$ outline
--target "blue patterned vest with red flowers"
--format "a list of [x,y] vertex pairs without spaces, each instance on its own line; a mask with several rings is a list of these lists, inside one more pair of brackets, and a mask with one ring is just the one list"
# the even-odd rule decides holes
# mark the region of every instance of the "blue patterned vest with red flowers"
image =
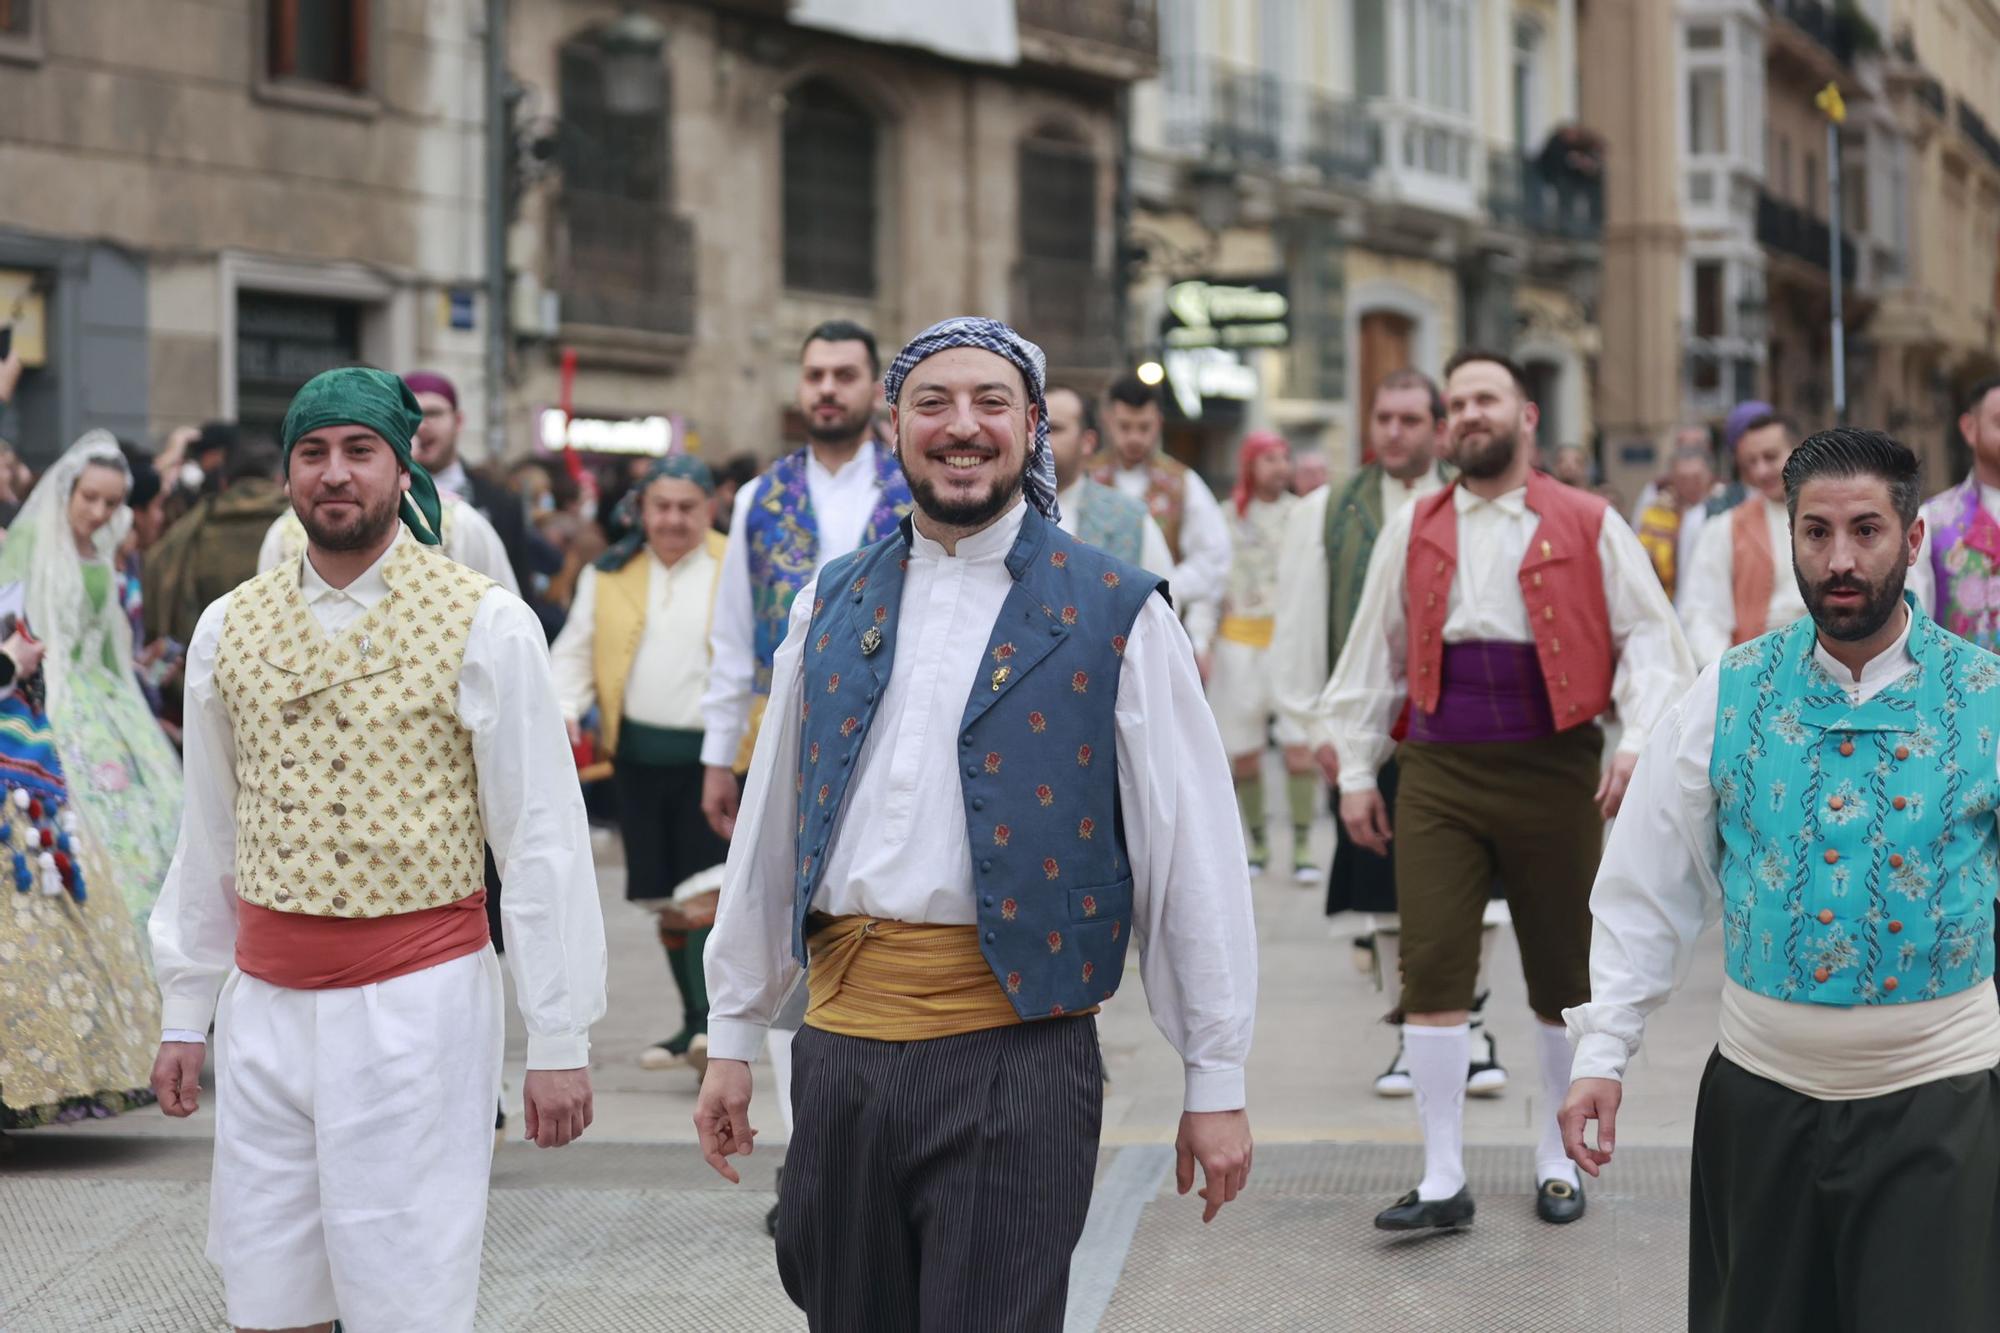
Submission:
[[[1133,882],[1119,815],[1115,706],[1126,635],[1161,580],[1069,537],[1030,507],[1005,565],[1015,582],[1000,611],[963,715],[957,741],[981,950],[1019,1017],[1027,1021],[1074,1013],[1110,998],[1119,983],[1130,933]],[[907,518],[890,537],[830,563],[823,572],[804,649],[793,944],[796,958],[806,963],[805,925],[854,768],[891,673],[910,538]]]
[[1710,770],[1722,843],[1723,932],[1727,975],[1752,991],[1775,999],[1838,1006],[1938,999],[1984,982],[1994,972],[1993,901],[2000,854],[1996,832],[1996,732],[2000,732],[2000,659],[1945,631],[1906,594],[1912,622],[1906,645],[1916,666],[1867,701],[1858,705],[1816,660],[1814,623],[1809,617],[1733,648],[1721,659],[1715,737]]

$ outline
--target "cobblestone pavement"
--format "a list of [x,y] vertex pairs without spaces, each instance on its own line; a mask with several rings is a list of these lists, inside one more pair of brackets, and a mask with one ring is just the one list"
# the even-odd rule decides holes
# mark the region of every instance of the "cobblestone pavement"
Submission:
[[[1664,1330],[1684,1326],[1687,1142],[1695,1078],[1712,1042],[1717,962],[1705,951],[1683,1001],[1657,1016],[1620,1120],[1620,1155],[1577,1225],[1553,1229],[1533,1219],[1529,1156],[1541,1102],[1519,972],[1504,943],[1495,966],[1491,1025],[1514,1080],[1502,1097],[1468,1105],[1469,1173],[1481,1210],[1469,1232],[1407,1240],[1374,1233],[1368,1220],[1421,1173],[1412,1106],[1373,1097],[1368,1085],[1393,1052],[1394,1034],[1372,1022],[1385,1006],[1318,912],[1320,893],[1271,876],[1257,886],[1261,952],[1260,1021],[1248,1079],[1259,1144],[1250,1191],[1203,1228],[1198,1201],[1174,1196],[1170,1146],[1179,1110],[1179,1063],[1150,1025],[1136,973],[1100,1021],[1111,1082],[1097,1192],[1073,1274],[1069,1327],[1074,1333],[1203,1330]],[[765,1132],[738,1188],[711,1175],[691,1147],[692,1076],[638,1070],[635,1055],[668,1028],[669,986],[646,920],[624,904],[615,840],[600,840],[600,868],[612,948],[612,1006],[593,1043],[599,1119],[583,1143],[551,1153],[510,1141],[496,1156],[478,1328],[492,1333],[633,1330],[804,1330],[804,1321],[783,1295],[762,1224],[783,1144],[762,1065],[753,1117]],[[11,1136],[0,1148],[0,1333],[116,1330],[205,1333],[225,1327],[219,1282],[204,1257],[211,1111],[183,1122],[150,1113]],[[510,1046],[509,1087],[519,1090],[520,1033]]]

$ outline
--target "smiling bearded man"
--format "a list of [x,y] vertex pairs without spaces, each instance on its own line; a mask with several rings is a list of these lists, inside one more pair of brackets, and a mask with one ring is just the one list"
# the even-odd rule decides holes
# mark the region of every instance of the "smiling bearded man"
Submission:
[[1156,578],[1061,533],[1047,439],[1042,352],[997,321],[961,317],[932,327],[904,348],[885,380],[901,458],[918,507],[891,535],[833,563],[795,603],[749,777],[708,955],[711,1061],[695,1117],[705,1157],[733,1182],[728,1156],[751,1152],[749,1058],[807,959],[810,1006],[795,1048],[795,1130],[780,1191],[777,1256],[784,1285],[817,1330],[1061,1329],[1071,1257],[1090,1202],[1102,1108],[1102,1068],[1091,1014],[1116,990],[1133,937],[1154,1018],[1187,1065],[1178,1152],[1182,1192],[1202,1167],[1208,1218],[1244,1186],[1252,1153],[1242,1079],[1254,1012],[1255,954],[1248,882],[1227,764],[1187,643]]

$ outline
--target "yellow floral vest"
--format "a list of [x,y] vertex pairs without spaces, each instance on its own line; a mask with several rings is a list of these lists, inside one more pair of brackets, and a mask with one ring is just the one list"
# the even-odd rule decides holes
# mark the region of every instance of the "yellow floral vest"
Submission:
[[214,675],[236,739],[237,894],[251,904],[308,915],[369,918],[439,907],[482,889],[484,825],[478,804],[472,738],[456,716],[458,676],[476,607],[493,581],[407,538],[398,542],[382,569],[391,594],[336,637],[324,634],[300,593],[300,564],[291,560],[235,589],[224,622]]

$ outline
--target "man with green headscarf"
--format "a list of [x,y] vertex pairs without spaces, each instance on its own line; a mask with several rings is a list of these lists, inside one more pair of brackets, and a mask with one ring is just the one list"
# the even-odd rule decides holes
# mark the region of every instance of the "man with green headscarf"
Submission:
[[291,502],[308,537],[304,553],[243,584],[204,612],[189,651],[186,696],[186,806],[181,839],[151,926],[166,1029],[152,1084],[169,1116],[197,1110],[204,1038],[215,1024],[217,1113],[208,1252],[222,1269],[230,1318],[239,1328],[325,1328],[338,1317],[348,1332],[472,1329],[504,1035],[501,983],[484,907],[482,843],[489,843],[509,886],[502,921],[527,1033],[526,1134],[544,1148],[569,1143],[591,1122],[587,1031],[604,1009],[605,952],[588,832],[538,621],[519,599],[440,551],[437,491],[410,454],[419,414],[409,390],[394,376],[358,367],[323,373],[299,391],[282,429]]

